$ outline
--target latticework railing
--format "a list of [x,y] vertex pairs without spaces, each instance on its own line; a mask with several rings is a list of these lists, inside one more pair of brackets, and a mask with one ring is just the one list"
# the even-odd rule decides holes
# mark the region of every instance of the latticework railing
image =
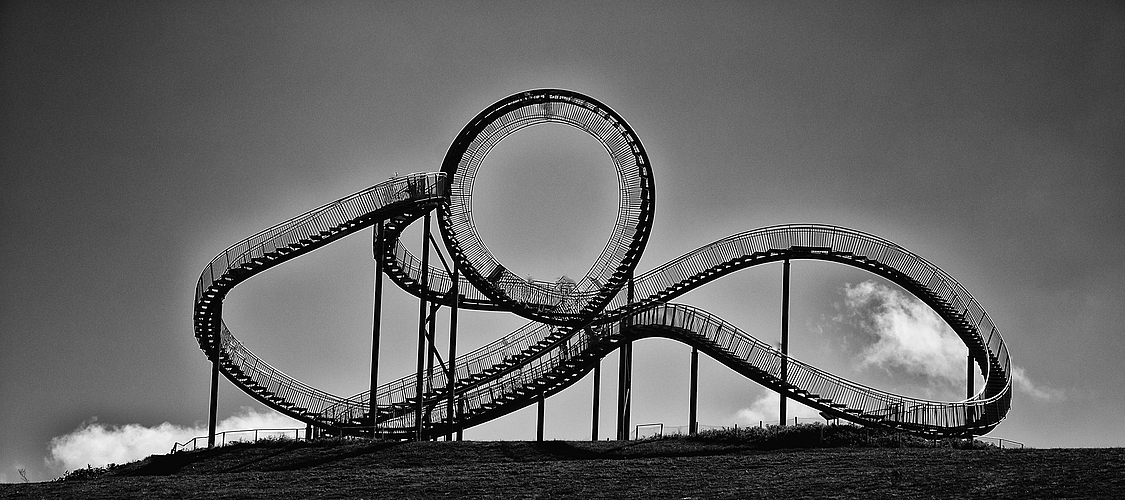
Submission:
[[[453,142],[441,167],[451,180],[449,204],[441,210],[440,225],[443,238],[466,279],[498,305],[530,319],[556,324],[580,325],[604,308],[605,303],[628,279],[647,243],[653,220],[655,193],[652,172],[645,150],[629,125],[611,109],[590,97],[564,90],[548,89],[517,94],[493,104],[470,121]],[[501,264],[491,253],[477,232],[472,213],[472,194],[475,175],[490,150],[503,139],[521,129],[541,123],[557,123],[572,126],[588,133],[605,147],[617,173],[620,197],[617,217],[606,246],[585,276],[575,283],[527,281]],[[442,270],[435,270],[434,276],[441,276]]]

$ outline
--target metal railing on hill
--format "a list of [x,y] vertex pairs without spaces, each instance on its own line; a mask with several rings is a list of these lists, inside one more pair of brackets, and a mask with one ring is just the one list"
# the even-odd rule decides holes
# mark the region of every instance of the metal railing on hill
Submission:
[[[262,439],[269,439],[274,440],[281,439],[298,441],[311,439],[307,427],[300,428],[279,428],[230,430],[216,433],[216,444],[223,446],[230,444],[252,442],[256,442]],[[197,436],[183,443],[176,442],[169,453],[198,450],[200,443],[205,447],[210,436]]]

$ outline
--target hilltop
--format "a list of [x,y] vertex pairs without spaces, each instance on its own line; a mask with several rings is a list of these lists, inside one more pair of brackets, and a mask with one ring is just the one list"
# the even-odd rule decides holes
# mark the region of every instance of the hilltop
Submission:
[[752,441],[725,436],[632,441],[572,442],[386,442],[359,440],[333,440],[308,442],[272,441],[156,456],[128,464],[72,472],[61,481],[0,486],[0,498],[128,498],[177,497],[195,498],[316,497],[416,497],[663,498],[768,497],[772,498],[945,497],[1027,498],[1032,497],[1124,497],[1125,489],[1125,449],[1003,450],[988,446],[906,439],[857,443],[831,443],[832,436],[820,431],[816,441]]

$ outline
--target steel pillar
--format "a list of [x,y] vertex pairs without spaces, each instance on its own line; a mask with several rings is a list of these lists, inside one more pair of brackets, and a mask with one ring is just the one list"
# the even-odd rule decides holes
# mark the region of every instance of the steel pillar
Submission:
[[427,212],[424,217],[422,241],[422,257],[420,283],[421,289],[419,311],[419,339],[416,384],[416,397],[417,401],[415,406],[416,414],[415,421],[416,441],[423,441],[423,415],[424,409],[423,405],[424,385],[423,378],[426,358],[427,338],[426,332],[427,326],[426,315],[427,307],[429,253],[429,243],[427,239],[430,229],[431,214]]
[[[463,437],[463,427],[459,427],[456,432],[457,435],[456,438],[457,441],[462,441]],[[458,400],[458,415],[463,414],[463,406],[464,400]]]
[[452,289],[452,298],[450,308],[448,371],[447,381],[448,391],[447,417],[449,428],[449,432],[445,441],[451,441],[455,432],[455,407],[457,378],[456,369],[456,347],[459,303],[461,299],[459,291],[459,272],[456,261],[453,260],[453,271],[451,275]]
[[544,435],[544,414],[545,398],[542,392],[539,396],[537,403],[537,436],[536,438],[537,442],[542,442]]
[[[435,303],[431,305],[427,323],[427,338],[428,342],[427,351],[426,378],[426,382],[427,392],[432,393],[436,392],[433,382],[434,372],[434,361],[436,350],[436,313],[438,308]],[[433,425],[431,411],[426,411],[425,426],[429,429],[434,429]],[[427,440],[437,440],[437,435],[431,435]]]
[[689,435],[694,435],[698,432],[697,409],[698,370],[698,349],[692,346],[691,357],[691,369],[690,378],[689,401]]
[[[631,403],[631,375],[632,341],[624,338],[620,350],[618,404],[618,421],[617,436],[618,440],[629,440],[629,434]],[[634,278],[630,276],[627,289],[627,303],[631,305],[634,299]],[[624,318],[624,329],[628,329],[632,323],[631,313]],[[626,331],[621,334],[627,337]]]
[[[208,435],[208,448],[214,448],[216,432],[217,404],[218,379],[219,375],[219,350],[217,346],[213,349],[211,375]],[[214,342],[218,342],[217,338]]]
[[974,370],[972,353],[970,351],[968,355],[967,368],[967,382],[966,399],[972,398],[974,394]]
[[789,329],[789,306],[790,284],[790,260],[786,258],[784,262],[783,281],[782,314],[781,323],[781,351],[783,355],[781,367],[781,378],[783,389],[780,393],[780,413],[779,415],[780,425],[786,425],[786,410],[787,405],[786,388],[787,381]]
[[598,439],[599,413],[600,397],[600,388],[601,368],[600,370],[601,359],[598,359],[595,365],[593,375],[592,429],[591,441],[597,441]]
[[369,413],[372,424],[372,437],[377,436],[377,398],[381,316],[381,306],[383,263],[382,255],[385,249],[385,244],[382,233],[383,223],[379,222],[375,227],[375,242],[373,251],[375,255],[375,271],[373,307],[372,345],[369,408]]
[[631,341],[626,341],[620,346],[619,369],[617,436],[617,440],[629,440],[629,434],[628,429],[629,425],[629,407],[631,400],[631,382],[630,378],[631,374]]

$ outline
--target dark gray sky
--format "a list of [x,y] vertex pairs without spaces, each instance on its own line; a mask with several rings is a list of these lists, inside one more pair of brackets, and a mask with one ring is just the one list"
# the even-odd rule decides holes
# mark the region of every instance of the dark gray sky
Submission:
[[[61,474],[64,462],[48,462],[52,439],[80,430],[193,426],[206,419],[209,368],[192,335],[192,299],[198,272],[219,251],[261,229],[399,174],[437,170],[452,137],[481,109],[513,92],[540,87],[568,88],[593,96],[621,114],[637,132],[653,162],[658,195],[655,227],[640,272],[729,234],[773,224],[811,222],[853,227],[892,240],[946,269],[977,297],[1002,331],[1021,375],[1010,416],[993,434],[1037,446],[1123,446],[1125,266],[1125,12],[1120,3],[815,3],[775,2],[450,3],[60,2],[4,2],[0,8],[0,167],[3,283],[0,307],[0,481],[14,481],[21,466],[36,480]],[[582,275],[605,243],[616,203],[613,175],[598,144],[569,129],[542,125],[505,140],[480,172],[473,204],[486,242],[512,269],[541,278]],[[372,264],[368,231],[254,278],[231,293],[225,310],[232,330],[256,352],[283,370],[328,391],[347,396],[363,389],[369,367]],[[839,266],[799,262],[794,265],[793,354],[863,383],[923,396],[957,397],[956,382],[928,379],[874,353],[892,339],[861,331],[863,282],[871,280],[887,302],[894,297],[883,281]],[[778,341],[781,266],[740,272],[683,297],[770,342]],[[686,425],[688,347],[650,339],[637,344],[633,420]],[[708,360],[701,370],[700,422],[709,425],[756,424],[770,407],[764,390]],[[409,374],[414,300],[393,289],[385,297],[389,315],[381,378]],[[588,379],[547,402],[547,437],[581,439],[590,433]],[[472,349],[524,324],[512,315],[464,314],[460,345]],[[468,432],[473,439],[533,439],[533,408]],[[219,417],[264,410],[224,381]],[[613,377],[603,380],[603,436],[612,431]],[[615,354],[602,368],[616,374]]]

